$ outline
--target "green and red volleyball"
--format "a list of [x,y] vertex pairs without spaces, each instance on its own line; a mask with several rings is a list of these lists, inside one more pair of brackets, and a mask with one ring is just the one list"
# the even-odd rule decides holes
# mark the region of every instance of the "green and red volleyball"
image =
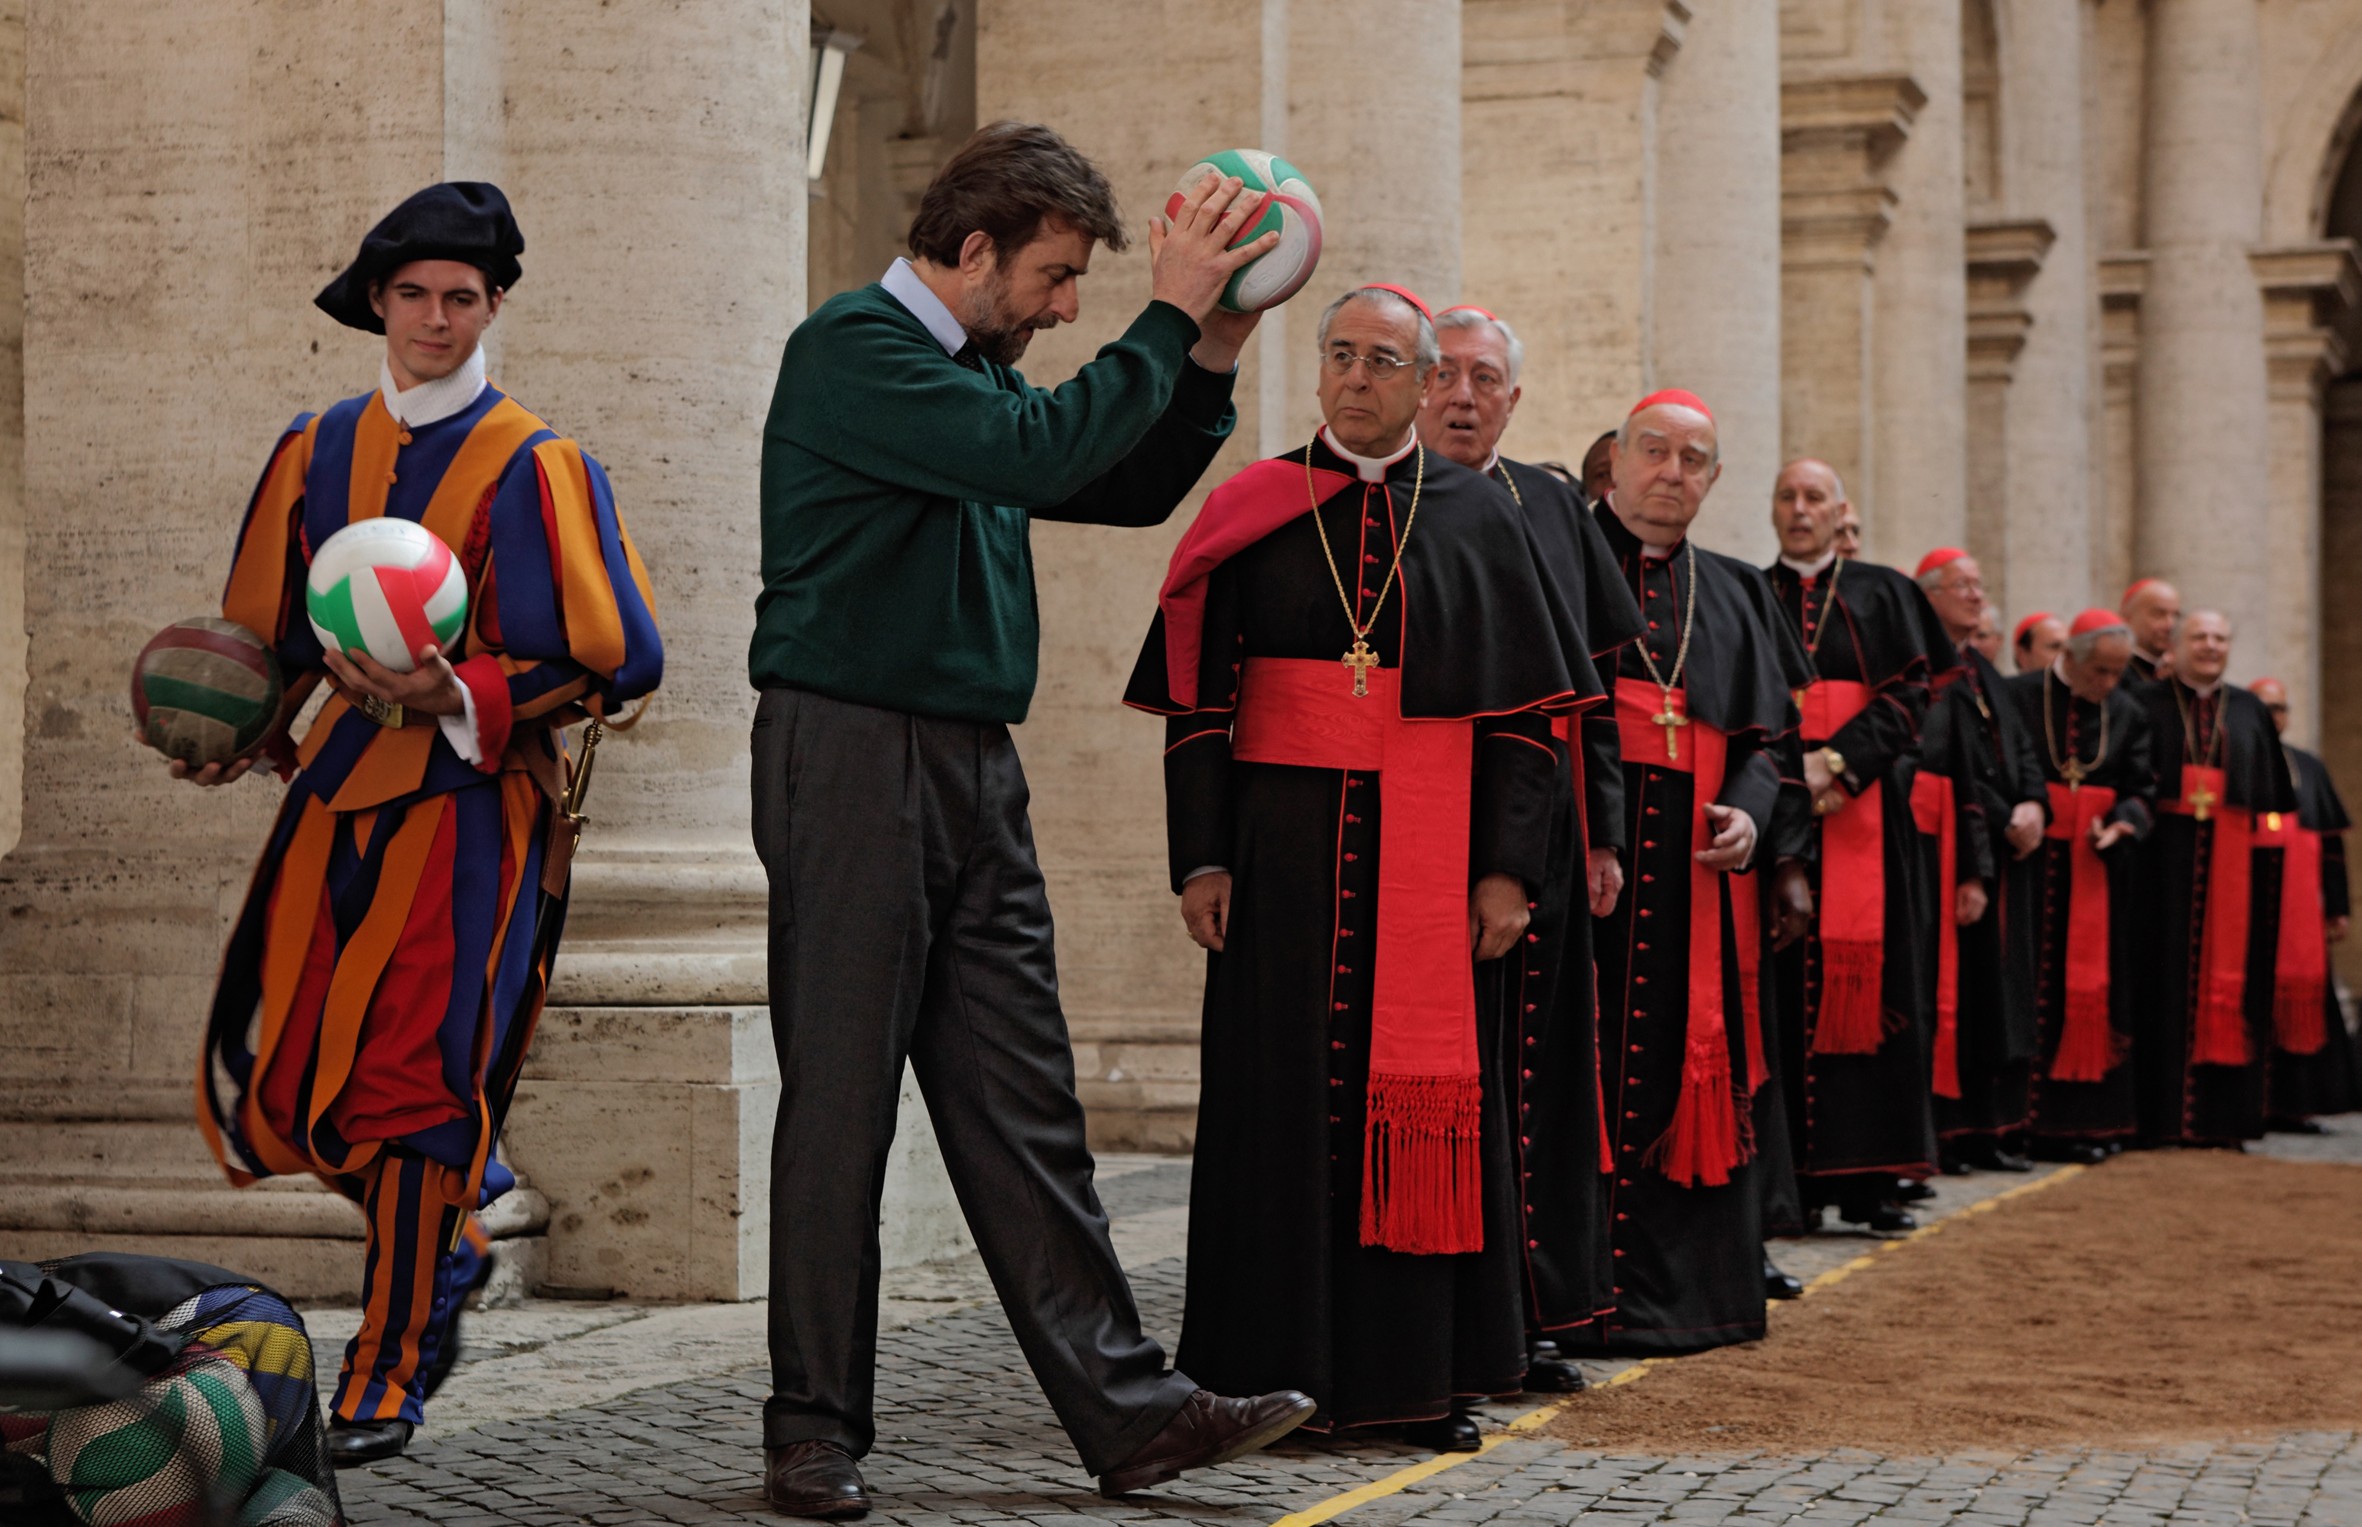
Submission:
[[1165,210],[1168,218],[1177,214],[1185,198],[1209,172],[1242,180],[1242,196],[1259,192],[1268,198],[1256,217],[1232,240],[1232,248],[1276,230],[1281,236],[1279,245],[1237,270],[1225,287],[1220,305],[1236,313],[1260,312],[1285,302],[1304,286],[1315,270],[1322,247],[1322,214],[1318,197],[1302,172],[1286,161],[1256,148],[1223,150],[1198,161],[1185,171]]
[[345,653],[362,652],[390,670],[414,671],[427,645],[448,653],[460,637],[468,610],[464,571],[446,543],[420,524],[391,516],[356,521],[330,536],[314,553],[307,580],[307,613],[314,631],[326,651]]
[[135,661],[131,701],[139,734],[148,745],[195,768],[240,757],[266,737],[277,717],[283,690],[281,673],[269,647],[250,629],[226,620],[198,617],[170,624],[145,645]]

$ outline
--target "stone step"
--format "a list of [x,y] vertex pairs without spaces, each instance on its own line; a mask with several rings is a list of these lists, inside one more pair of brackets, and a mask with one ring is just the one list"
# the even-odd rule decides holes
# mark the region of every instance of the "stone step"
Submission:
[[[305,1179],[277,1179],[256,1189],[237,1189],[219,1183],[133,1186],[40,1180],[0,1182],[0,1233],[35,1232],[169,1236],[208,1235],[360,1241],[364,1222],[353,1203]],[[522,1184],[482,1212],[482,1223],[495,1239],[542,1233],[549,1224],[549,1205],[543,1195]]]

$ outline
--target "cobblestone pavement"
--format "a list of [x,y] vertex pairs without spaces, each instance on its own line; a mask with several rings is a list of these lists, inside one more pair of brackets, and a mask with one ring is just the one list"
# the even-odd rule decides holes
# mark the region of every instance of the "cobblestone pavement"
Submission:
[[[1493,1407],[1485,1418],[1501,1431],[1487,1451],[1406,1483],[1398,1476],[1432,1456],[1396,1444],[1297,1442],[1120,1503],[1098,1500],[1055,1426],[973,1261],[889,1275],[890,1328],[880,1336],[879,1445],[863,1466],[883,1524],[1221,1523],[1309,1527],[1347,1491],[1390,1484],[1342,1517],[1349,1527],[1388,1527],[1405,1522],[1533,1527],[1577,1521],[1776,1524],[1951,1523],[1971,1527],[2362,1527],[2362,1439],[2351,1431],[2127,1452],[2092,1448],[1896,1459],[1849,1451],[1787,1457],[1703,1453],[1678,1459],[1582,1452],[1508,1428],[1543,1399]],[[471,1335],[484,1355],[461,1366],[407,1458],[341,1476],[355,1522],[460,1526],[770,1521],[759,1486],[759,1409],[766,1392],[759,1305],[696,1311],[492,1311],[472,1318]],[[1180,1310],[1186,1164],[1136,1159],[1109,1164],[1102,1188],[1150,1330],[1170,1345]],[[642,1355],[624,1390],[577,1405],[543,1382],[580,1343],[664,1348],[687,1328],[667,1378]],[[1864,1238],[1827,1234],[1776,1246],[1782,1265],[1808,1279],[1861,1255]],[[2362,1161],[2362,1118],[2344,1119],[2333,1136],[2275,1144],[2274,1154]],[[1943,1216],[2027,1179],[1984,1175],[1943,1181],[1930,1212]],[[327,1316],[314,1323],[324,1341],[342,1330]]]

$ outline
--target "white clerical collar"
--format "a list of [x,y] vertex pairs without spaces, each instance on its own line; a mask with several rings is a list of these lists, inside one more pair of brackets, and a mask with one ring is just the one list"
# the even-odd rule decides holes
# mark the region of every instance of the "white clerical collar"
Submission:
[[1484,475],[1490,475],[1500,467],[1501,458],[1496,446],[1481,470]]
[[381,358],[379,390],[385,407],[397,422],[407,428],[423,427],[457,414],[473,404],[486,387],[486,363],[479,345],[457,369],[443,378],[418,383],[405,391],[398,388],[389,363]]
[[1383,481],[1389,468],[1411,454],[1417,444],[1415,431],[1409,435],[1402,447],[1382,458],[1366,457],[1350,451],[1342,446],[1325,424],[1319,432],[1322,443],[1335,454],[1355,467],[1360,480],[1371,483]]
[[1833,547],[1816,561],[1808,563],[1783,554],[1779,559],[1781,565],[1788,567],[1802,578],[1809,581],[1828,569],[1834,563],[1837,555]]
[[2212,683],[2201,685],[2185,679],[2183,683],[2195,696],[2201,699],[2212,698],[2222,687],[2222,683],[2219,679]]
[[966,345],[968,337],[964,328],[951,311],[923,280],[907,258],[897,257],[879,280],[883,289],[920,320],[948,355],[955,355]]

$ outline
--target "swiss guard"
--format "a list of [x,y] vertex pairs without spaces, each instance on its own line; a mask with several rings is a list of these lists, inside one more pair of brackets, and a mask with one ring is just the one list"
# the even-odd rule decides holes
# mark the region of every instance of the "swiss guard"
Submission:
[[[503,194],[489,183],[436,184],[407,199],[366,235],[357,259],[315,299],[339,323],[386,337],[377,386],[288,425],[269,456],[238,537],[222,613],[270,643],[288,681],[278,727],[247,757],[174,775],[220,785],[267,758],[290,783],[226,952],[201,1065],[199,1122],[233,1183],[309,1171],[365,1214],[363,1323],[347,1348],[332,1403],[328,1452],[340,1467],[400,1454],[457,1352],[456,1311],[489,1273],[491,1245],[473,1216],[513,1184],[494,1147],[545,994],[563,919],[573,820],[558,808],[573,774],[560,729],[635,699],[656,687],[664,660],[645,573],[597,462],[487,380],[481,340],[519,276],[523,239]],[[306,616],[306,574],[315,551],[340,528],[384,515],[423,524],[459,557],[469,592],[463,629],[408,674],[324,648]],[[286,728],[321,683],[331,693],[298,744]]]

